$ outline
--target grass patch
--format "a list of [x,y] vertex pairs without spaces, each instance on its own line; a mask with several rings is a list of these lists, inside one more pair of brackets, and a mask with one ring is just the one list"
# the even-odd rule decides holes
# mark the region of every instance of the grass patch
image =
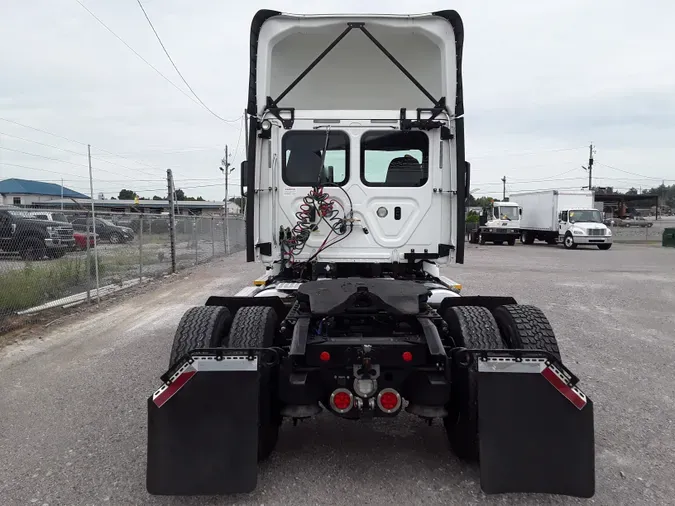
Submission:
[[[90,267],[91,278],[87,275],[87,257],[65,257],[61,259],[41,262],[27,262],[22,269],[18,269],[0,274],[0,312],[5,314],[25,309],[70,295],[77,289],[86,286],[88,279],[95,279],[94,266],[93,260]],[[99,262],[99,273],[104,272],[106,268],[105,263]]]

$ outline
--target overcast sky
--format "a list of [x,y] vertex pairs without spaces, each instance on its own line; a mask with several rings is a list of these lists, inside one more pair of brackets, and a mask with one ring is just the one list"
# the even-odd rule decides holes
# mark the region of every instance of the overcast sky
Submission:
[[[189,195],[221,200],[224,195],[223,179],[218,168],[225,144],[238,149],[233,160],[236,166],[242,158],[244,140],[240,120],[247,97],[250,19],[260,7],[296,13],[347,12],[419,13],[454,7],[462,16],[465,28],[464,74],[467,157],[471,160],[475,193],[501,195],[501,176],[507,176],[507,191],[561,187],[581,187],[588,179],[581,165],[587,164],[589,142],[596,144],[596,184],[625,188],[675,183],[675,3],[663,0],[638,3],[613,0],[520,1],[464,1],[340,0],[306,1],[146,0],[142,2],[176,65],[202,100],[222,118],[235,120],[227,125],[173,87],[95,20],[76,0],[0,0],[0,118],[51,132],[69,141],[0,120],[0,179],[12,177],[57,181],[62,177],[68,187],[88,193],[86,143],[93,145],[95,192],[115,197],[121,188],[133,189],[146,196],[165,195],[165,168],[173,168],[177,185]],[[162,51],[135,0],[81,0],[96,16],[177,86],[189,93]]]

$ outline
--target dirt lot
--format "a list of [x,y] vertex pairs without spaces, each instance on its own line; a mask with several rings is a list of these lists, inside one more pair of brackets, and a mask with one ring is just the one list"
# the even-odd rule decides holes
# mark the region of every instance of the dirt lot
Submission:
[[[244,263],[242,254],[197,268],[187,277],[108,306],[98,314],[77,316],[65,325],[44,330],[40,337],[0,350],[0,505],[60,504],[333,504],[576,504],[588,502],[554,496],[486,496],[480,493],[477,468],[462,466],[449,451],[441,426],[428,427],[407,414],[395,419],[365,424],[339,420],[326,414],[297,426],[283,425],[276,454],[261,467],[257,492],[247,497],[178,499],[150,497],[145,491],[146,398],[159,384],[158,377],[164,370],[175,325],[186,307],[203,303],[209,294],[232,294],[262,271],[259,266]],[[582,387],[596,403],[597,494],[591,502],[604,505],[675,504],[675,373],[672,366],[675,360],[675,250],[651,245],[615,244],[612,250],[582,249],[571,251],[545,246],[470,246],[465,265],[445,269],[444,274],[464,284],[464,294],[513,295],[519,302],[537,304],[547,313],[556,331],[566,364],[582,378]]]

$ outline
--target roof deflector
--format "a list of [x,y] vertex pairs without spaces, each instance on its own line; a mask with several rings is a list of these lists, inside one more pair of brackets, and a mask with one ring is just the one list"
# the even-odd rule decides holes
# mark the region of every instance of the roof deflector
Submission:
[[[445,97],[435,98],[367,29],[364,22],[349,22],[347,27],[322,53],[318,55],[302,73],[282,91],[276,99],[267,96],[266,109],[281,121],[285,129],[292,127],[294,115],[294,108],[287,108],[279,107],[278,103],[319,63],[330,53],[332,49],[354,29],[361,31],[433,104],[432,108],[417,108],[417,121],[406,119],[405,107],[401,109],[401,129],[409,129],[414,127],[421,128],[435,128],[441,126],[441,123],[432,121],[440,113],[447,110]],[[430,112],[432,116],[423,120],[420,116],[422,111]],[[281,111],[286,111],[290,113],[290,119],[282,118]]]

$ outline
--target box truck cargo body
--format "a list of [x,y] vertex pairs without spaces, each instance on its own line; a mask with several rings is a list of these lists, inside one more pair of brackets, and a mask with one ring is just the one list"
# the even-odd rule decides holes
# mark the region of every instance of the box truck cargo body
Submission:
[[610,229],[603,224],[602,215],[594,206],[594,192],[581,190],[572,191],[554,190],[546,190],[534,192],[525,192],[511,195],[520,205],[522,209],[522,214],[520,222],[520,234],[521,242],[525,244],[531,244],[536,240],[544,241],[550,244],[556,244],[560,242],[568,249],[573,249],[580,245],[597,245],[599,249],[610,249],[612,242],[612,234]]

